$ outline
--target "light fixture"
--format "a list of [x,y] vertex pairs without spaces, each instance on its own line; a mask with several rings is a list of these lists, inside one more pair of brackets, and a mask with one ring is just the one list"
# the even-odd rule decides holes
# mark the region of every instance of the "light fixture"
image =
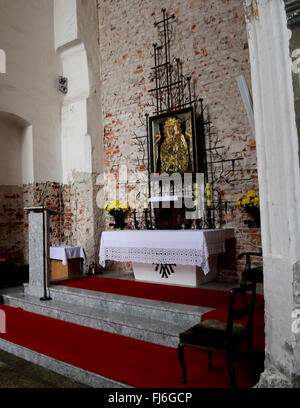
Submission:
[[63,93],[63,94],[67,94],[68,92],[68,79],[66,77],[60,76],[58,78],[58,87],[59,91]]

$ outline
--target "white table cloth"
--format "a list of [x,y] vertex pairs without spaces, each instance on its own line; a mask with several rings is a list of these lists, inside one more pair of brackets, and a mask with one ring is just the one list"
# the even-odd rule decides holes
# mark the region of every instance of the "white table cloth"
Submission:
[[108,260],[124,262],[167,264],[192,265],[201,267],[206,276],[209,272],[209,264],[208,259],[210,255],[225,252],[225,230],[220,229],[216,230],[137,230],[115,231],[107,231],[102,233],[100,248],[99,259],[101,266],[105,267],[105,261]]
[[62,246],[58,247],[50,247],[50,259],[61,260],[64,266],[65,265],[67,264],[67,259],[82,258],[86,261],[86,256],[84,251],[82,247],[76,246],[77,247],[67,246]]

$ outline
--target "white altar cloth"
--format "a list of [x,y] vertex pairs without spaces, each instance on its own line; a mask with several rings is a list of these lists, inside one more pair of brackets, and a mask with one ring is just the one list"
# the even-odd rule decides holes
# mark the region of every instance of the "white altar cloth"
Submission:
[[101,238],[99,258],[101,266],[105,267],[105,261],[108,260],[124,262],[129,262],[149,264],[172,264],[196,266],[201,267],[206,276],[209,272],[209,264],[208,260],[209,256],[223,252],[225,252],[225,237],[226,231],[222,229],[217,229],[213,230],[141,230],[109,231],[103,232]]
[[65,265],[67,264],[67,259],[82,258],[86,261],[86,256],[84,251],[82,247],[76,246],[77,247],[67,246],[62,246],[58,247],[50,247],[50,259],[61,260],[64,266]]

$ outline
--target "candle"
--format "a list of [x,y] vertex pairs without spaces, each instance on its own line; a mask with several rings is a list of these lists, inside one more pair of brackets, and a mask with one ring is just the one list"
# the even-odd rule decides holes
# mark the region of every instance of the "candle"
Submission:
[[148,189],[144,188],[144,209],[148,209],[148,201],[147,190]]
[[194,183],[194,204],[197,208],[198,202],[198,184],[196,183]]
[[212,204],[211,199],[211,188],[210,183],[207,183],[206,186],[206,191],[207,203],[207,207],[210,208]]
[[134,212],[136,209],[136,197],[135,190],[132,190],[131,193],[131,208]]

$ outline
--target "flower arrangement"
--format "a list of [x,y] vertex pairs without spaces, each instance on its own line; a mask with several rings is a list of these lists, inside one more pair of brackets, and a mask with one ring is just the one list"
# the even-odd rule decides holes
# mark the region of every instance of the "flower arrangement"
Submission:
[[255,226],[260,227],[260,209],[259,211],[260,202],[259,197],[256,192],[257,191],[252,190],[248,191],[246,197],[242,196],[238,197],[237,204],[239,208],[243,209],[248,213],[252,215],[253,219],[253,223],[249,221],[245,221],[245,223],[248,223],[249,227],[253,225],[250,224],[254,224]]
[[121,204],[120,205],[119,200],[115,200],[109,204],[106,204],[104,208],[104,212],[105,211],[109,214],[114,216],[116,214],[124,214],[130,210],[130,208],[127,202],[125,202]]
[[109,215],[113,216],[115,220],[115,224],[111,224],[116,228],[124,229],[125,225],[124,218],[126,211],[127,213],[130,209],[130,208],[127,202],[125,203],[120,204],[119,200],[115,200],[109,204],[106,204],[104,208],[104,212],[105,210]]

